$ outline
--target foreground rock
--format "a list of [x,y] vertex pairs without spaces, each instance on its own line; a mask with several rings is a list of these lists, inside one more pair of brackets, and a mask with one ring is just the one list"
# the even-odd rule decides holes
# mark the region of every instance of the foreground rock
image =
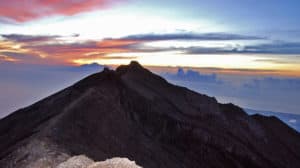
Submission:
[[78,155],[80,156],[75,156],[70,158],[66,161],[61,163],[56,167],[58,168],[86,168],[90,165],[94,163],[94,161],[83,155]]
[[128,160],[130,159],[124,158],[111,158],[113,159],[109,159],[105,161],[100,162],[96,162],[88,166],[88,168],[143,168],[139,166],[133,161]]
[[108,159],[104,161],[99,162],[95,162],[87,157],[83,155],[78,155],[80,156],[75,156],[68,159],[67,161],[63,162],[56,167],[59,168],[141,168],[140,166],[136,165],[134,161],[130,161],[129,159],[125,158],[116,158]]
[[59,92],[26,108],[18,110],[9,116],[0,120],[0,168],[34,168],[40,165],[48,165],[44,167],[54,168],[71,156],[83,154],[94,160],[103,160],[117,156],[124,157],[137,162],[137,164],[145,168],[214,168],[218,167],[227,168],[300,168],[300,134],[289,127],[275,117],[266,117],[258,115],[249,116],[240,108],[232,104],[220,104],[214,98],[194,92],[185,88],[170,84],[165,80],[145,69],[136,62],[132,62],[130,65],[118,67],[116,71],[106,69],[100,73],[94,74]]

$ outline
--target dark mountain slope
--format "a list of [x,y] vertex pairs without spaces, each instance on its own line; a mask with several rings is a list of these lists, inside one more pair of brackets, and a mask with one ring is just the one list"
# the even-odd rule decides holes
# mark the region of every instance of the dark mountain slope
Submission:
[[277,117],[292,128],[293,128],[297,131],[300,132],[300,122],[297,121],[300,121],[300,114],[285,113],[281,112],[264,111],[260,110],[256,110],[244,108],[245,112],[247,112],[247,114],[251,114],[252,115],[257,114],[261,114],[265,116],[275,116]]
[[42,165],[48,165],[53,167],[73,155],[84,154],[96,160],[102,160],[116,156],[127,157],[145,168],[181,168],[185,167],[192,168],[217,168],[222,167],[235,168],[300,168],[300,135],[276,118],[259,116],[260,115],[249,116],[240,108],[232,104],[220,104],[213,98],[168,83],[162,78],[145,69],[136,62],[132,62],[130,65],[118,67],[116,71],[106,69],[100,73],[94,74],[82,80],[70,87],[28,107],[17,111],[0,121],[0,167],[38,167]]

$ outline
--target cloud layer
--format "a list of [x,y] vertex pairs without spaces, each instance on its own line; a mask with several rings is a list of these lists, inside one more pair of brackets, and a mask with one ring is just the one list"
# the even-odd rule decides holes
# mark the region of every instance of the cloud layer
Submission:
[[298,102],[300,98],[300,78],[288,78],[270,77],[248,76],[227,75],[213,74],[202,74],[195,70],[187,69],[183,70],[180,67],[176,73],[163,73],[162,75],[171,82],[179,85],[187,87],[194,90],[211,96],[215,96],[218,100],[225,103],[232,102],[240,106],[254,109],[269,110],[280,112],[300,114],[300,106]]
[[[163,57],[167,56],[168,60],[172,66],[172,56],[185,61],[188,56],[191,62],[186,62],[184,66],[189,66],[194,62],[191,58],[195,59],[202,58],[203,62],[208,61],[204,66],[208,67],[219,68],[226,64],[235,65],[230,67],[225,67],[228,69],[248,69],[253,68],[247,65],[255,65],[256,70],[276,70],[276,74],[283,67],[285,71],[283,73],[290,76],[299,76],[299,65],[300,47],[300,43],[268,40],[264,37],[225,33],[184,33],[161,34],[140,34],[117,38],[107,38],[99,40],[79,40],[78,34],[69,36],[51,35],[33,35],[11,34],[4,34],[0,35],[0,62],[15,62],[35,64],[83,64],[95,62],[101,63],[108,62],[111,64],[118,63],[125,63],[133,59],[138,59],[149,58],[154,59],[156,54]],[[214,56],[219,58],[217,62],[213,60]],[[266,67],[271,67],[274,69],[263,69]],[[185,44],[187,45],[176,45],[177,43]],[[233,61],[228,61],[228,57]],[[235,61],[240,58],[240,62]],[[170,44],[163,45],[165,42]],[[261,41],[258,43],[252,41],[254,41]],[[221,60],[223,64],[219,64]],[[172,53],[167,55],[165,53]],[[182,57],[178,58],[180,54]]]

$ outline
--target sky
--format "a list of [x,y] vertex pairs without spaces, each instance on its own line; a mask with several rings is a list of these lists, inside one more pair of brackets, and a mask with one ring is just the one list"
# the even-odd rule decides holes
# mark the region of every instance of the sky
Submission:
[[100,68],[91,68],[82,65],[97,63],[101,65],[114,67],[121,64],[127,64],[132,60],[136,60],[153,71],[168,78],[170,82],[186,86],[191,89],[216,97],[220,102],[233,102],[246,108],[300,114],[300,106],[298,102],[300,93],[300,2],[296,0],[275,1],[271,0],[244,0],[240,1],[232,0],[212,0],[208,1],[200,0],[105,0],[0,0],[0,80],[0,111],[3,115],[30,104],[49,94],[65,87]]

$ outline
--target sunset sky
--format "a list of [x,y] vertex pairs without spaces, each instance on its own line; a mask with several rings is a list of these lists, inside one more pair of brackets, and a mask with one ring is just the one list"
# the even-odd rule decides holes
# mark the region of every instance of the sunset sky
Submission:
[[[282,85],[286,88],[275,96],[283,96],[285,101],[279,100],[275,104],[286,101],[288,107],[293,103],[293,108],[282,108],[276,111],[300,113],[300,106],[295,101],[285,100],[290,98],[296,99],[300,89],[300,0],[287,0],[283,1],[265,0],[261,1],[249,0],[238,1],[234,0],[158,0],[4,0],[0,0],[0,61],[1,79],[0,90],[7,90],[7,86],[23,83],[13,78],[19,79],[26,71],[21,67],[29,67],[36,68],[33,72],[39,71],[43,67],[69,67],[95,63],[112,66],[128,63],[132,60],[136,60],[162,74],[171,73],[176,73],[178,67],[183,67],[186,71],[192,70],[200,74],[217,74],[218,78],[226,81],[230,80],[234,87],[243,81],[247,81],[271,79],[280,80],[280,87],[271,89],[280,90]],[[240,104],[251,108],[258,109],[274,110],[276,105],[249,105],[245,101]],[[4,107],[4,112],[17,108],[25,103],[12,104],[8,107]],[[238,95],[228,101],[240,102]],[[10,102],[8,98],[3,96],[1,101]],[[274,97],[271,93],[265,97]],[[46,96],[47,91],[40,96]],[[282,84],[288,80],[287,85]],[[266,86],[266,90],[272,87]],[[14,72],[17,68],[19,73]]]

